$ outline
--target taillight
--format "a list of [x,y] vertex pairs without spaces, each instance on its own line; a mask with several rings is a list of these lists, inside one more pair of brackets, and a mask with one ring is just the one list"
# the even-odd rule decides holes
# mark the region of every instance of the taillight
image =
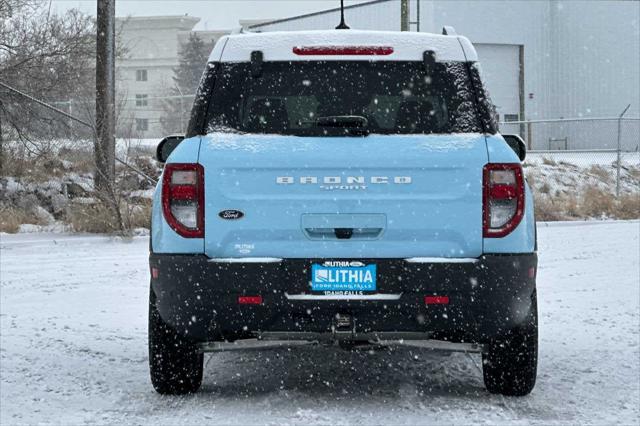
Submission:
[[204,238],[204,168],[199,164],[181,164],[169,163],[165,165],[163,176],[162,201],[164,217],[171,228],[180,235],[187,238]]
[[510,233],[521,222],[524,212],[525,195],[523,174],[521,164],[488,164],[484,167],[483,180],[483,237],[503,237]]

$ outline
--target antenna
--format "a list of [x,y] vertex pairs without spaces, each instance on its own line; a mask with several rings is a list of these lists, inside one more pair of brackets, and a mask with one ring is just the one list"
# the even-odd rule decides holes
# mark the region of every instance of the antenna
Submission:
[[345,23],[344,12],[344,0],[341,0],[341,20],[340,24],[334,29],[350,29],[350,27]]

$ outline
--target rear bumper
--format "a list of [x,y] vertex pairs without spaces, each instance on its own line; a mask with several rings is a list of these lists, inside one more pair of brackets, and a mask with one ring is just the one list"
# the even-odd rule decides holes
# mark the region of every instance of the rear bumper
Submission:
[[[150,265],[158,274],[152,274],[151,289],[155,294],[159,313],[163,319],[180,333],[198,342],[209,342],[275,335],[303,339],[307,336],[333,336],[337,338],[387,336],[395,334],[416,338],[446,340],[457,342],[485,343],[517,326],[528,317],[535,291],[536,254],[486,255],[472,261],[456,263],[444,263],[427,259],[412,263],[404,259],[357,259],[362,262],[377,264],[378,294],[374,296],[318,297],[310,295],[309,280],[311,265],[328,259],[284,259],[280,261],[243,263],[212,261],[203,255],[172,255],[151,253]],[[238,305],[238,296],[263,296],[261,305]],[[425,296],[448,296],[449,304],[425,305]],[[338,316],[350,318],[349,327],[337,327]]]

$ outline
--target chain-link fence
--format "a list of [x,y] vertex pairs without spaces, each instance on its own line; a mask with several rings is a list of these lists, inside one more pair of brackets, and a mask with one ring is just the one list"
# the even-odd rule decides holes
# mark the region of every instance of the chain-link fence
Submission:
[[640,118],[613,118],[588,118],[500,122],[500,130],[502,134],[518,134],[526,141],[528,150],[526,163],[532,164],[565,164],[577,170],[600,170],[610,171],[611,179],[615,180],[615,194],[622,192],[636,192],[640,190],[634,180],[625,179],[631,169],[632,176],[640,170]]
[[619,148],[624,152],[638,152],[640,145],[640,118],[589,118],[517,121],[500,123],[501,133],[513,133],[518,134],[526,140],[529,151],[564,151],[587,150],[615,150]]

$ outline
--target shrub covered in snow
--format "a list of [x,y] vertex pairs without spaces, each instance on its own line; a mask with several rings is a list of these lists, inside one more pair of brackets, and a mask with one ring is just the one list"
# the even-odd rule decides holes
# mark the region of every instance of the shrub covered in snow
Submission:
[[[35,160],[17,156],[9,159],[0,176],[0,232],[23,232],[67,230],[82,232],[108,233],[121,231],[122,227],[128,230],[149,227],[150,210],[153,185],[149,181],[125,167],[117,166],[117,196],[123,223],[121,226],[105,206],[99,195],[94,192],[93,177],[90,166],[92,160],[90,151],[66,150],[58,153],[56,158]],[[128,160],[149,176],[156,178],[160,175],[161,170],[147,153],[140,153]]]
[[640,165],[623,164],[620,171],[620,196],[616,197],[616,164],[595,164],[578,166],[574,164],[545,157],[541,162],[525,163],[525,174],[535,196],[536,219],[542,221],[600,219],[634,219],[640,217]]

